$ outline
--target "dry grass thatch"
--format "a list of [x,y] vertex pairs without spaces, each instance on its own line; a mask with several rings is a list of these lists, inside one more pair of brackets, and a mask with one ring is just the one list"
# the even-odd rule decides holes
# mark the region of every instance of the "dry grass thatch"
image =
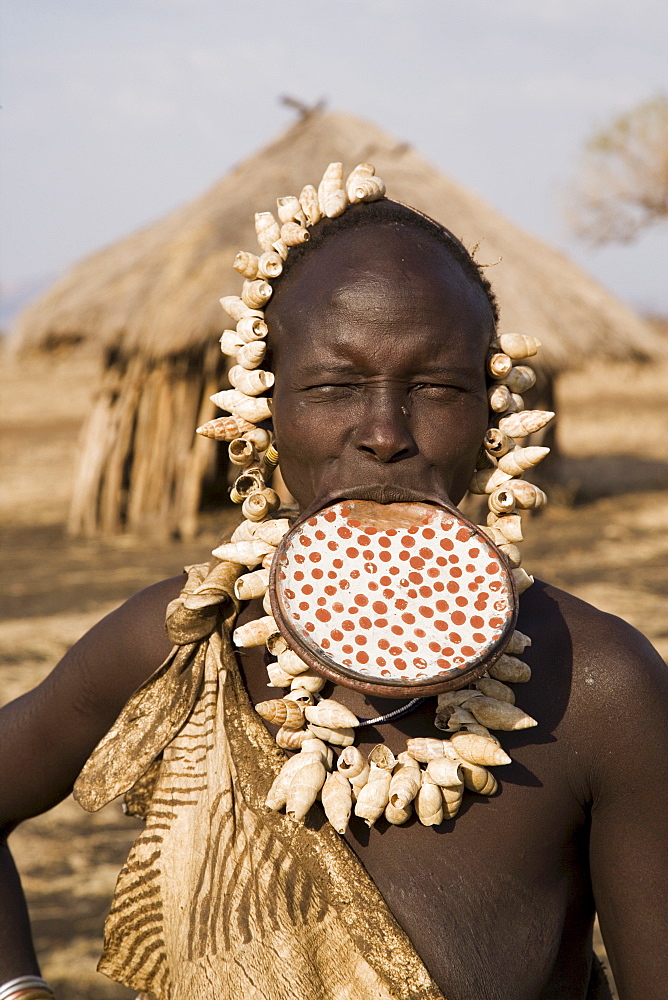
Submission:
[[518,228],[478,197],[440,173],[409,147],[368,123],[343,114],[312,112],[274,142],[236,168],[201,197],[145,229],[83,260],[20,317],[16,330],[20,348],[41,350],[65,341],[93,338],[102,346],[157,359],[199,347],[221,332],[226,323],[217,301],[222,294],[238,293],[239,280],[230,265],[239,248],[254,249],[253,212],[275,207],[275,196],[299,191],[305,182],[317,182],[328,161],[342,159],[346,167],[370,159],[387,183],[390,196],[414,206],[446,224],[470,247],[480,242],[478,257],[481,263],[503,260],[489,273],[501,303],[501,328],[533,333],[542,339],[541,365],[551,373],[577,366],[594,352],[605,358],[651,357],[659,347],[651,330],[630,310],[558,252]]
[[208,396],[219,387],[226,366],[215,342],[228,322],[217,301],[220,295],[239,292],[240,278],[230,267],[238,249],[256,249],[253,212],[274,208],[276,195],[298,193],[305,182],[317,182],[329,160],[343,160],[346,167],[371,159],[392,195],[446,223],[470,247],[480,241],[482,262],[504,258],[492,275],[501,306],[502,328],[531,332],[543,341],[541,386],[556,372],[579,364],[595,353],[606,358],[650,357],[659,348],[654,334],[641,320],[561,255],[517,228],[478,198],[440,174],[408,147],[366,123],[342,114],[310,113],[275,142],[239,166],[204,195],[155,224],[84,260],[21,316],[14,341],[21,352],[40,351],[83,341],[98,346],[106,365],[84,433],[69,520],[70,532],[91,536],[125,531],[193,537],[204,483],[214,501],[225,496],[226,482],[225,454],[210,441],[194,437],[193,429],[216,413]]

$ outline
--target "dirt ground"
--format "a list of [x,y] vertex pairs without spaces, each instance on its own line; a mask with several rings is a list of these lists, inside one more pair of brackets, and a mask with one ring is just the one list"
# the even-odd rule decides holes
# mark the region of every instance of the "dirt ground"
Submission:
[[[206,558],[223,524],[235,512],[211,513],[204,517],[200,536],[191,544],[157,545],[135,537],[89,542],[67,538],[63,531],[79,430],[90,401],[96,370],[95,361],[66,359],[16,364],[5,358],[0,375],[2,463],[0,523],[5,581],[0,606],[0,705],[36,685],[73,641],[108,611],[143,586],[179,571],[182,565]],[[668,594],[668,533],[660,529],[668,522],[668,408],[665,401],[668,382],[668,364],[643,367],[607,364],[561,378],[559,389],[559,438],[565,458],[551,505],[526,526],[525,564],[530,571],[627,620],[647,634],[664,657],[668,658],[668,617],[664,611]],[[111,1000],[132,995],[95,972],[103,921],[117,874],[138,827],[114,803],[95,815],[84,814],[70,798],[47,815],[25,823],[12,837],[12,846],[23,875],[44,975],[57,986],[59,1000]],[[604,955],[599,937],[596,949]]]

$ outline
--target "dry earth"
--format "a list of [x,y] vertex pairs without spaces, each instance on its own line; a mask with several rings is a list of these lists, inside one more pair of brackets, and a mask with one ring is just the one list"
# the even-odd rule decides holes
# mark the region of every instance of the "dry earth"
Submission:
[[[0,496],[0,533],[4,547],[5,582],[0,610],[0,704],[35,686],[74,640],[109,610],[140,587],[178,571],[183,564],[205,558],[229,512],[206,515],[200,537],[192,544],[154,545],[136,538],[89,542],[66,538],[63,529],[78,434],[95,380],[95,361],[54,360],[16,364],[5,358],[1,375],[2,492]],[[532,571],[604,609],[620,615],[647,634],[664,656],[668,658],[668,619],[664,611],[668,588],[668,534],[660,528],[668,522],[667,406],[668,364],[639,368],[629,365],[601,365],[561,379],[559,440],[566,457],[560,483],[553,491],[554,503],[528,526],[525,563]],[[138,827],[114,803],[96,815],[87,815],[70,799],[48,814],[24,824],[12,837],[12,846],[23,874],[44,974],[57,986],[60,1000],[108,1000],[132,995],[95,972],[103,921],[116,876]]]

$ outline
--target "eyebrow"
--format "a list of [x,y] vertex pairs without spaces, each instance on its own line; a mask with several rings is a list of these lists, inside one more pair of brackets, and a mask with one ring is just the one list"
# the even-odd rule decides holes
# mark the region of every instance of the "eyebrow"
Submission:
[[[302,378],[320,378],[326,375],[348,376],[365,374],[361,367],[348,362],[332,360],[318,365],[296,365],[296,370]],[[478,364],[473,364],[467,367],[457,366],[445,366],[427,363],[416,368],[416,372],[423,376],[441,377],[446,378],[456,376],[465,376],[478,371]]]

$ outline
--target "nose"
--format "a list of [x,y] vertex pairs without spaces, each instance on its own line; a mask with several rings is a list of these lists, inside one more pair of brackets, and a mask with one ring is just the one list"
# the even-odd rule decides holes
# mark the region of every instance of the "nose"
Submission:
[[415,455],[418,449],[410,428],[409,411],[403,402],[391,398],[381,399],[376,397],[367,410],[363,421],[356,431],[355,444],[357,450],[367,456],[371,456],[383,464],[397,462]]

